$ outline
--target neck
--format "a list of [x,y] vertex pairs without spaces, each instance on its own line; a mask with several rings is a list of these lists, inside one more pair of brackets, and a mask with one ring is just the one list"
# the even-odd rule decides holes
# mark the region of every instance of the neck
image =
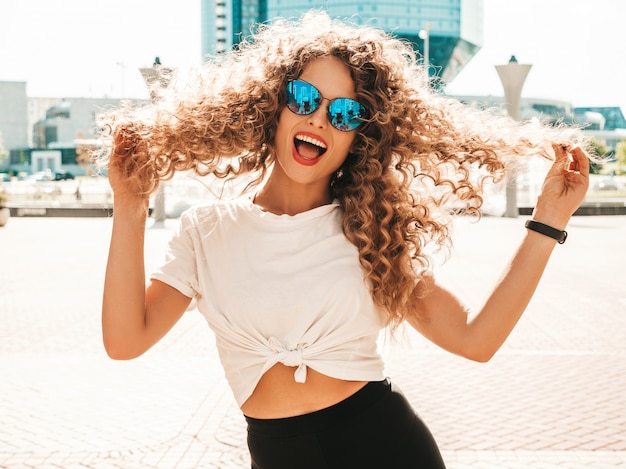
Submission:
[[270,179],[255,196],[254,203],[266,211],[279,215],[285,214],[289,215],[293,215],[307,211],[331,203],[333,198],[329,187],[322,191],[316,190],[307,187],[299,188],[291,188],[277,187]]

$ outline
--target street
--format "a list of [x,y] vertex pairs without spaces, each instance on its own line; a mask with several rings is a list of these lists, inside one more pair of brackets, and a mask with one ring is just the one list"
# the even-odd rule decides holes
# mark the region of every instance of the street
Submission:
[[[0,233],[0,469],[29,468],[249,468],[245,437],[245,423],[224,380],[211,331],[197,311],[189,311],[164,340],[141,358],[127,362],[111,361],[102,348],[100,332],[100,303],[111,224],[111,218],[12,218]],[[438,349],[408,329],[394,341],[380,339],[389,377],[400,386],[434,433],[449,469],[605,468],[626,467],[626,216],[574,217],[568,227],[569,236],[565,245],[557,245],[544,278],[524,317],[499,353],[487,365],[469,362]],[[455,246],[449,261],[434,271],[438,278],[468,304],[478,308],[524,234],[524,218],[485,217],[476,223],[461,217],[454,224]],[[167,240],[177,220],[168,219],[163,227],[147,227],[146,258],[148,272],[160,263]]]

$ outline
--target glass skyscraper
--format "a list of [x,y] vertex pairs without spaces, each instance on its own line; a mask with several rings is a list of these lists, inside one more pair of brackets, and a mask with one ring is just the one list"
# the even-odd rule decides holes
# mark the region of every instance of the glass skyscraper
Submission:
[[251,31],[256,23],[266,21],[278,16],[295,19],[311,8],[326,10],[331,17],[347,18],[356,23],[374,25],[410,41],[418,53],[424,55],[425,40],[420,36],[420,31],[428,31],[429,44],[428,52],[431,74],[437,75],[444,83],[451,81],[479,49],[482,43],[482,0],[328,0],[324,1],[310,0],[202,0],[202,54],[209,56],[229,50]]

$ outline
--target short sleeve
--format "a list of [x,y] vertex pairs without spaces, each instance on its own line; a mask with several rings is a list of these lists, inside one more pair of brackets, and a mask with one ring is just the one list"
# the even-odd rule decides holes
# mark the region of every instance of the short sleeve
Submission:
[[163,282],[176,289],[186,296],[193,298],[199,296],[197,258],[197,247],[194,241],[194,235],[197,231],[193,221],[195,218],[192,212],[185,212],[180,218],[179,223],[168,244],[164,262],[159,268],[150,275],[150,279],[155,279]]

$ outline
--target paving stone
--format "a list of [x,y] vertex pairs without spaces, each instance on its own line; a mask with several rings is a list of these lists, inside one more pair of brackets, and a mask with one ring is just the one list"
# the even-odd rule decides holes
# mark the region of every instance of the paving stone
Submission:
[[[202,317],[195,311],[188,312],[165,339],[144,356],[131,362],[109,361],[102,348],[100,330],[100,303],[111,219],[17,218],[0,230],[0,245],[4,247],[0,267],[0,443],[0,468],[180,469],[250,467],[245,438],[245,422],[225,382],[212,335]],[[626,287],[624,283],[626,216],[607,217],[576,217],[570,222],[568,243],[557,247],[540,286],[523,318],[492,362],[475,364],[440,350],[410,330],[395,340],[381,341],[387,373],[398,384],[433,431],[450,469],[626,468]],[[484,218],[476,224],[462,218],[455,222],[455,244],[451,260],[436,270],[436,275],[470,305],[479,306],[523,234],[523,219]],[[175,221],[169,219],[164,226],[146,229],[146,259],[149,270],[159,264]]]

